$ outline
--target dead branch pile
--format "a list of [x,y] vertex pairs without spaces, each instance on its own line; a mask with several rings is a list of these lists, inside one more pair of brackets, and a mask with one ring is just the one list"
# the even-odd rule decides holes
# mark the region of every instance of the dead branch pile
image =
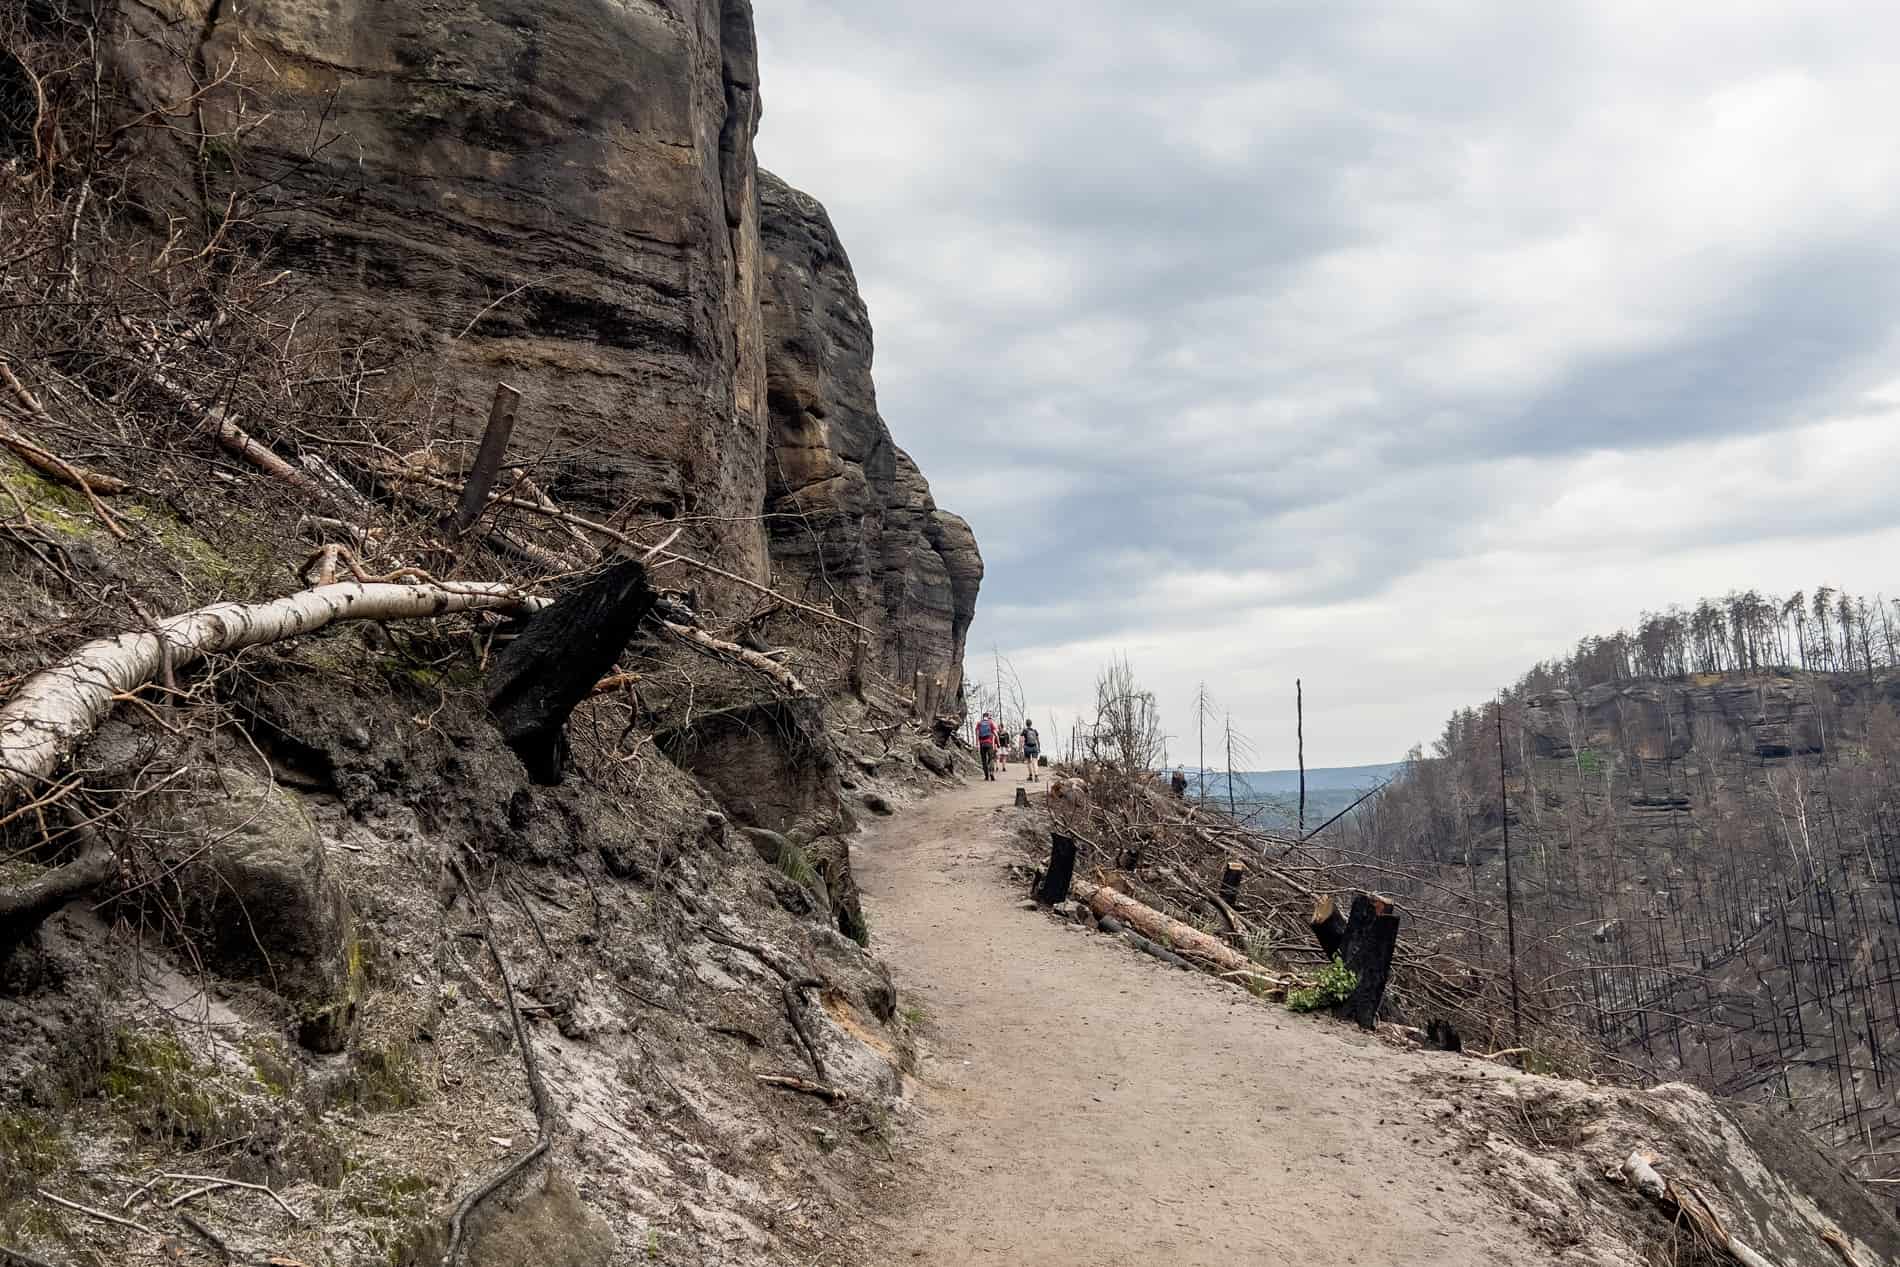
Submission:
[[[1303,837],[1236,821],[1223,811],[1173,797],[1161,779],[1148,775],[1128,776],[1114,763],[1091,763],[1061,770],[1043,803],[1050,824],[1081,842],[1076,872],[1192,927],[1269,972],[1311,975],[1335,953],[1314,926],[1321,902],[1361,891],[1406,894],[1397,904],[1405,919],[1382,1015],[1410,1025],[1458,1034],[1490,1048],[1527,1046],[1511,1040],[1508,986],[1502,968],[1470,964],[1463,956],[1461,935],[1472,926],[1472,915],[1452,895],[1440,906],[1413,896],[1431,890],[1431,881],[1363,860],[1322,831]],[[1557,1007],[1532,993],[1524,999],[1524,1028],[1544,1053],[1560,1053],[1567,1063],[1595,1054],[1590,1044],[1561,1023]],[[1037,829],[1032,849],[1046,849],[1046,834]]]

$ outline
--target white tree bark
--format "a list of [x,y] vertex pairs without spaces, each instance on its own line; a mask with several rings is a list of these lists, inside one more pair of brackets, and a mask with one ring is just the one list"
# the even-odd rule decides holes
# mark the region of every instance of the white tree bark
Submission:
[[60,662],[27,678],[0,709],[0,805],[26,794],[53,774],[107,716],[119,696],[154,681],[167,657],[174,672],[208,655],[294,638],[339,621],[428,619],[469,611],[534,609],[545,603],[499,583],[452,582],[419,584],[347,583],[324,585],[264,603],[217,603],[160,621],[153,631],[131,632],[84,644]]

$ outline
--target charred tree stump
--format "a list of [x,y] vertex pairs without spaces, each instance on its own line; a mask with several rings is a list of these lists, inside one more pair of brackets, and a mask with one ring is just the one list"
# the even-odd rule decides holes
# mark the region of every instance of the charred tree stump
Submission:
[[1347,930],[1347,920],[1339,913],[1334,897],[1322,896],[1317,901],[1310,921],[1316,940],[1328,957],[1340,954],[1345,941]]
[[1067,899],[1073,877],[1076,854],[1076,841],[1072,836],[1051,832],[1051,854],[1036,893],[1036,900],[1044,905],[1052,906]]
[[1018,786],[1015,790],[1014,806],[1018,808],[1029,808],[1029,803],[1027,792],[1025,788]]
[[1237,905],[1241,886],[1247,873],[1247,868],[1243,862],[1236,860],[1229,860],[1224,867],[1219,886],[1221,900],[1231,907]]
[[613,667],[642,621],[653,612],[657,597],[648,585],[645,568],[637,559],[622,558],[590,576],[526,622],[518,636],[500,652],[484,687],[490,712],[506,740],[538,784],[560,783],[567,753],[565,727],[571,712]]
[[1364,1029],[1373,1030],[1389,979],[1401,918],[1390,902],[1378,896],[1361,893],[1355,895],[1339,955],[1344,965],[1356,974],[1357,982],[1353,991],[1336,1010],[1338,1015],[1352,1019]]

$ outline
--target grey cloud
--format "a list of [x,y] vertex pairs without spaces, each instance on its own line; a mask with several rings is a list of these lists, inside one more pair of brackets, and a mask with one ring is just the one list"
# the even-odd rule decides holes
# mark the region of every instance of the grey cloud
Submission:
[[[1156,569],[1258,569],[1283,578],[1273,603],[1323,605],[1380,595],[1499,535],[1511,516],[1537,516],[1565,462],[1599,448],[1670,450],[1747,432],[1772,434],[1851,407],[1896,341],[1893,231],[1900,191],[1879,182],[1852,207],[1817,180],[1807,202],[1755,198],[1750,185],[1700,188],[1678,170],[1712,154],[1712,181],[1734,179],[1719,147],[1738,143],[1717,125],[1722,94],[1785,80],[1803,85],[1821,113],[1787,119],[1822,164],[1841,133],[1825,94],[1880,74],[1900,19],[1833,0],[1787,15],[1691,1],[1660,17],[1619,5],[1484,3],[1048,3],[1011,11],[874,0],[759,0],[768,117],[759,147],[767,162],[827,202],[851,252],[877,328],[880,404],[897,437],[939,487],[978,489],[1001,469],[1020,496],[966,508],[991,563],[975,639],[1050,646],[1172,621],[1189,637],[1258,611],[1245,595],[1223,595],[1180,614],[1131,609],[1130,550]],[[1776,533],[1853,534],[1879,511],[1853,504],[1790,515]],[[1668,548],[1728,546],[1762,530],[1757,517],[1735,507]],[[1713,223],[1706,243],[1679,199],[1704,199]],[[1605,244],[1568,264],[1566,243]]]

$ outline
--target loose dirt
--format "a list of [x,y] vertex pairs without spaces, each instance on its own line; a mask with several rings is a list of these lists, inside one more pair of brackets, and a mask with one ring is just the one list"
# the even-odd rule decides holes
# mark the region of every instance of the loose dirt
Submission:
[[1459,1058],[1397,1051],[1332,1021],[1294,1016],[1206,978],[1172,969],[1099,935],[1022,908],[1005,881],[1016,773],[955,789],[878,825],[853,853],[877,947],[897,975],[902,998],[922,1006],[925,1052],[920,1069],[922,1179],[889,1216],[882,1262],[934,1264],[1000,1263],[1234,1267],[1238,1264],[1517,1264],[1550,1261],[1473,1172],[1483,1154],[1443,1137],[1413,1076]]

